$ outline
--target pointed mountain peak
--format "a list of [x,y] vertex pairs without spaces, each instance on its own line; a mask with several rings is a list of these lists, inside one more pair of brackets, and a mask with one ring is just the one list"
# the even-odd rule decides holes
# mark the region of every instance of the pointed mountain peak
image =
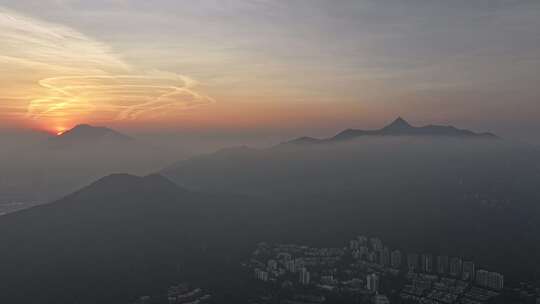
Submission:
[[99,127],[93,126],[86,124],[80,124],[55,137],[51,138],[51,142],[58,144],[74,144],[89,143],[94,144],[98,141],[106,140],[107,141],[129,141],[133,139],[126,135],[120,133],[112,129],[105,127]]
[[60,136],[65,136],[63,137],[70,135],[81,136],[85,136],[92,135],[96,136],[108,134],[121,134],[109,128],[100,126],[92,126],[88,124],[80,124],[78,125],[77,125],[71,129],[61,134]]
[[97,128],[99,127],[95,127],[88,124],[80,124],[76,125],[76,126],[72,128],[72,130],[83,129]]
[[50,148],[58,149],[59,148],[76,147],[103,144],[121,144],[134,142],[133,138],[130,137],[107,127],[97,127],[85,124],[80,124],[59,135],[49,138],[48,144]]
[[411,125],[404,119],[402,117],[398,117],[390,124],[385,127],[384,129],[405,129],[412,128],[412,125]]

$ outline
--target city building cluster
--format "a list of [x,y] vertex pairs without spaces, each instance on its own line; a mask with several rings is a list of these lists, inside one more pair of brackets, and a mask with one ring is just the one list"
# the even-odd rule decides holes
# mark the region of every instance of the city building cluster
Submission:
[[133,303],[136,304],[203,304],[211,302],[212,296],[200,288],[191,287],[190,285],[186,284],[180,284],[169,287],[166,293],[154,296],[143,296]]
[[328,299],[333,297],[355,299],[354,302],[389,303],[425,303],[450,304],[454,303],[473,304],[487,303],[500,297],[504,289],[504,276],[499,273],[477,268],[475,261],[444,255],[435,256],[427,253],[405,253],[398,249],[391,250],[380,238],[359,236],[342,248],[314,248],[307,246],[288,244],[271,245],[266,243],[260,243],[245,266],[251,269],[256,280],[274,288],[284,288],[296,291],[295,296],[301,293],[322,296]]

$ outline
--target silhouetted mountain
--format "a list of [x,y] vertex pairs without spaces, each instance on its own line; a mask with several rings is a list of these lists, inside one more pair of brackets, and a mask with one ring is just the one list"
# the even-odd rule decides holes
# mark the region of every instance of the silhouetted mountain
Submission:
[[398,117],[390,124],[383,128],[383,130],[390,132],[397,132],[409,130],[414,127],[411,125],[401,117]]
[[[193,282],[204,278],[204,285],[227,285],[220,273],[231,275],[239,265],[235,264],[233,270],[227,269],[232,255],[239,257],[256,244],[261,236],[253,237],[250,228],[259,227],[255,220],[263,217],[253,203],[235,196],[205,194],[184,190],[160,175],[141,177],[124,174],[114,174],[101,179],[82,189],[58,201],[0,217],[0,282],[0,303],[130,303],[141,295],[160,293],[175,282],[188,279]],[[208,277],[207,273],[213,273],[214,279]]]
[[92,145],[102,143],[124,142],[133,140],[132,138],[106,127],[96,127],[85,124],[81,124],[57,136],[50,139],[50,144],[54,147],[62,147],[74,145]]
[[172,153],[152,146],[145,141],[137,140],[106,127],[95,127],[87,125],[79,125],[61,135],[41,140],[37,139],[31,144],[14,149],[0,156],[3,164],[0,174],[0,192],[5,196],[13,197],[21,201],[38,201],[42,203],[57,199],[80,188],[93,180],[112,173],[121,172],[140,175],[144,175],[154,172],[176,160],[176,156]]
[[310,144],[331,143],[350,140],[364,136],[421,136],[442,137],[495,139],[499,137],[491,133],[476,133],[468,130],[460,129],[450,126],[429,125],[420,127],[414,127],[402,118],[399,117],[388,125],[378,130],[369,130],[347,129],[330,138],[322,139],[318,139],[310,137],[302,137],[286,143],[291,144]]

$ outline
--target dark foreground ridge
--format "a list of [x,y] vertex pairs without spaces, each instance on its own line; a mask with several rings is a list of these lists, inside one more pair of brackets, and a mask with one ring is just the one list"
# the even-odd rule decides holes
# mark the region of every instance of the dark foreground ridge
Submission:
[[252,246],[249,227],[253,228],[255,224],[251,218],[263,218],[256,209],[252,209],[237,196],[203,194],[186,190],[179,187],[160,175],[141,177],[125,174],[115,174],[103,178],[59,201],[0,217],[0,276],[0,303],[129,303],[140,295],[157,293],[174,282],[181,282],[188,278],[190,282],[198,283],[198,275],[203,276],[205,287],[221,280],[222,276],[208,280],[205,274],[228,265],[226,261],[237,250],[248,250],[243,244]]

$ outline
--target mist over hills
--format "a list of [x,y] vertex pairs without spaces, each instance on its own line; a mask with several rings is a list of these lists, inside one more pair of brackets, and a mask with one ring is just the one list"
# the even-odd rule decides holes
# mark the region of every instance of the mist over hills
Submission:
[[[389,244],[408,251],[440,253],[474,259],[480,265],[503,272],[509,278],[537,277],[540,272],[535,260],[540,252],[538,194],[535,190],[539,167],[525,168],[534,161],[522,150],[523,164],[507,158],[515,148],[500,145],[498,141],[471,147],[471,143],[393,138],[352,144],[308,147],[283,146],[259,150],[245,148],[229,149],[191,161],[175,169],[193,177],[201,191],[193,191],[159,175],[140,177],[123,174],[107,176],[58,201],[0,217],[0,261],[0,280],[5,283],[0,288],[0,302],[23,303],[38,299],[40,303],[118,303],[156,292],[175,282],[186,280],[213,291],[218,303],[242,302],[247,294],[239,264],[258,242],[291,242],[325,246],[338,246],[358,234],[366,233],[384,238]],[[220,179],[225,184],[218,193],[210,190],[213,178]],[[250,196],[228,194],[249,189]],[[470,165],[480,172],[471,177]],[[530,182],[516,177],[525,173]],[[209,176],[222,172],[217,178]]]
[[416,185],[456,184],[461,182],[467,185],[495,185],[507,182],[514,185],[530,184],[532,176],[536,181],[539,158],[537,150],[529,146],[516,144],[506,141],[464,140],[452,138],[404,137],[365,137],[349,142],[333,143],[329,145],[281,145],[268,149],[252,149],[244,147],[233,149],[229,149],[183,161],[162,171],[167,176],[184,186],[201,189],[257,195],[268,195],[278,193],[289,195],[325,191],[377,191],[377,186],[396,187],[398,191],[404,182]]
[[[201,191],[211,191],[249,195],[258,198],[281,200],[303,204],[304,208],[297,217],[299,221],[312,228],[320,224],[326,232],[331,231],[334,235],[364,229],[415,251],[447,252],[471,257],[502,270],[508,275],[535,275],[539,273],[534,261],[539,248],[535,244],[540,234],[540,207],[537,203],[540,199],[537,187],[540,182],[540,154],[537,148],[505,140],[488,140],[483,136],[445,136],[404,135],[400,136],[362,136],[349,140],[312,144],[283,144],[267,149],[252,149],[244,147],[229,149],[179,162],[161,173],[180,185]],[[388,129],[410,128],[399,120]],[[490,250],[491,246],[505,247],[497,252]],[[323,233],[318,232],[319,239],[327,239]],[[514,250],[516,243],[521,250]],[[305,231],[304,238],[311,233]],[[303,231],[296,226],[295,231]]]
[[0,304],[540,304],[540,66],[540,0],[341,0],[0,0]]
[[[39,136],[29,137],[25,144],[13,145],[0,153],[0,161],[5,164],[0,175],[0,189],[4,203],[14,201],[31,202],[44,202],[56,199],[81,187],[92,180],[108,174],[119,172],[142,175],[155,172],[184,157],[181,152],[181,141],[177,144],[166,138],[151,143],[134,138],[107,127],[100,127],[80,124],[58,136]],[[400,118],[388,126],[378,131],[362,131],[350,129],[343,132],[330,139],[298,139],[290,143],[336,143],[361,138],[368,133],[372,138],[398,134],[402,137],[412,134],[424,135],[429,134],[440,134],[435,137],[462,138],[493,138],[491,135],[479,134],[450,127],[413,127]]]
[[106,175],[119,172],[142,175],[149,174],[176,160],[179,154],[161,149],[106,127],[96,127],[88,125],[79,125],[57,136],[40,137],[12,147],[0,156],[3,167],[0,173],[0,192],[4,196],[3,201],[30,201],[45,202],[57,199],[78,189],[92,181]]
[[[480,265],[503,272],[508,279],[540,278],[537,257],[540,253],[540,193],[536,190],[540,180],[540,154],[538,149],[504,140],[487,140],[483,137],[401,135],[397,136],[366,136],[323,144],[282,144],[264,149],[255,149],[244,146],[225,149],[179,162],[156,174],[140,177],[127,174],[115,174],[104,177],[57,201],[0,217],[0,265],[0,301],[15,304],[38,300],[42,303],[117,303],[155,292],[175,282],[186,280],[213,291],[219,303],[243,302],[246,292],[238,266],[258,242],[290,242],[326,246],[340,246],[349,239],[363,233],[381,237],[393,246],[412,252],[442,253],[473,259]],[[410,128],[406,122],[398,120],[389,129],[393,131]],[[75,145],[61,152],[78,150]],[[131,145],[137,140],[119,140]]]

